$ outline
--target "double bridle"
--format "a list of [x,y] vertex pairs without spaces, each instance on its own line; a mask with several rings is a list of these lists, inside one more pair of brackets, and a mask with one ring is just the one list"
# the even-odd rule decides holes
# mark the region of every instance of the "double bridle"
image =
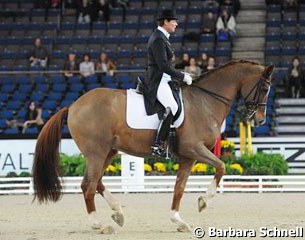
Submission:
[[[241,111],[236,108],[239,106],[233,106],[234,109],[245,118],[245,119],[250,120],[253,118],[259,107],[264,107],[268,104],[260,102],[259,103],[261,96],[262,92],[265,91],[263,88],[265,83],[266,84],[268,85],[268,89],[266,89],[267,92],[271,86],[271,82],[264,75],[262,76],[261,76],[259,80],[252,88],[249,92],[244,99],[244,104],[246,108],[246,110],[245,111]],[[221,102],[230,107],[233,104],[234,100],[225,97],[217,93],[208,90],[204,88],[194,84],[191,86],[193,86],[202,91],[213,97],[217,100]],[[254,96],[252,100],[248,99],[255,90]]]

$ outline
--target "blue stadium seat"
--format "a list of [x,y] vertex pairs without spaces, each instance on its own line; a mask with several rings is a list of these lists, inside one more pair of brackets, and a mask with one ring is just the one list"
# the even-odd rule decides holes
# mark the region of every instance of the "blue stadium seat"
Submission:
[[65,100],[61,102],[60,107],[62,108],[66,106],[69,106],[75,101],[71,100]]
[[73,92],[82,92],[84,89],[84,85],[79,83],[80,84],[74,84],[70,85],[69,90]]
[[1,91],[3,93],[12,93],[14,90],[15,89],[15,85],[11,84],[4,84],[3,86],[2,84]]
[[119,82],[122,83],[126,83],[130,81],[130,79],[129,75],[122,75],[124,76],[119,76],[118,79]]
[[10,120],[14,118],[14,115],[12,111],[8,110],[4,110],[0,112],[1,114],[1,118],[4,119]]
[[32,92],[30,99],[34,101],[38,101],[39,102],[43,100],[45,96],[45,94],[40,92]]
[[9,101],[7,104],[7,108],[12,110],[16,110],[20,109],[21,105],[21,102],[17,100],[11,100],[13,101]]
[[14,92],[13,96],[12,94],[12,100],[25,101],[26,100],[28,95],[24,93],[17,92]]
[[1,76],[0,74],[0,84],[11,84],[13,82],[13,78],[9,76]]
[[67,80],[69,84],[76,84],[81,83],[81,77],[79,75],[75,75],[73,76],[68,78]]
[[94,75],[89,76],[84,78],[84,82],[87,84],[92,83],[97,83],[98,82],[98,78],[97,75],[94,74]]
[[37,84],[35,90],[39,92],[48,92],[49,88],[49,85],[47,84]]
[[54,75],[56,76],[52,76],[50,79],[53,84],[61,84],[65,83],[65,78],[63,76],[59,75]]
[[17,128],[8,128],[4,130],[4,133],[7,134],[18,134],[19,132]]
[[72,100],[73,101],[80,97],[80,94],[76,92],[67,92],[65,96],[65,100]]
[[60,100],[62,97],[62,93],[56,92],[50,92],[47,96],[47,100],[51,100],[56,101]]
[[113,76],[103,76],[102,78],[102,82],[106,84],[110,83],[114,83],[115,79]]
[[47,100],[43,102],[42,107],[44,109],[54,111],[56,109],[57,105],[56,101],[51,101]]
[[37,84],[43,84],[47,82],[45,77],[43,76],[35,76],[34,78],[34,82]]
[[118,86],[114,83],[106,83],[105,86],[107,88],[116,89],[117,87]]
[[4,119],[0,119],[0,129],[5,129],[7,126],[6,121]]
[[31,127],[33,128],[27,128],[25,132],[25,134],[38,134],[39,132],[37,128],[35,127]]
[[9,96],[7,93],[0,93],[0,102],[6,102],[8,100]]
[[17,115],[18,119],[20,119],[24,120],[26,116],[26,112],[28,112],[24,109],[22,109],[18,111]]
[[52,91],[57,92],[65,92],[66,90],[66,84],[53,84],[52,89]]
[[100,88],[102,86],[98,83],[91,83],[86,86],[87,91],[89,91],[96,88]]
[[31,83],[31,79],[29,77],[25,76],[17,76],[15,80],[16,83],[21,84],[25,84],[23,85],[27,84],[27,85]]
[[45,119],[46,120],[50,118],[51,114],[49,110],[43,109],[42,112],[42,119]]

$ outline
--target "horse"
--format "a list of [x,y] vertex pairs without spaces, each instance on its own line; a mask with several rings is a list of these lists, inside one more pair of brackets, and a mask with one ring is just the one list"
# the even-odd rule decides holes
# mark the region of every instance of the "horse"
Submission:
[[[62,187],[60,179],[61,170],[59,166],[59,145],[61,138],[61,130],[66,118],[70,134],[86,159],[86,168],[81,186],[91,227],[100,230],[105,233],[113,233],[113,227],[103,225],[101,220],[97,217],[94,199],[96,192],[102,195],[113,211],[112,219],[121,227],[124,223],[124,215],[119,201],[107,190],[102,181],[103,173],[118,151],[141,157],[151,156],[155,130],[141,129],[131,129],[126,122],[126,90],[98,88],[85,93],[71,105],[63,108],[50,118],[43,128],[38,137],[34,157],[33,168],[34,200],[37,199],[39,203],[45,203],[49,201],[58,201],[62,195]],[[216,194],[218,184],[225,173],[225,164],[211,152],[215,144],[216,139],[220,134],[221,125],[229,112],[234,100],[238,96],[244,100],[247,116],[253,119],[256,125],[264,124],[266,114],[266,104],[271,84],[271,77],[274,66],[264,66],[254,62],[243,60],[230,62],[206,73],[194,80],[191,86],[181,86],[184,104],[185,118],[183,123],[176,131],[179,163],[171,208],[170,220],[177,225],[177,230],[184,232],[191,231],[190,226],[180,216],[179,211],[180,203],[192,167],[195,161],[212,165],[215,169],[214,178],[205,194],[200,196],[198,200],[198,210],[201,211],[207,206],[207,202]]]

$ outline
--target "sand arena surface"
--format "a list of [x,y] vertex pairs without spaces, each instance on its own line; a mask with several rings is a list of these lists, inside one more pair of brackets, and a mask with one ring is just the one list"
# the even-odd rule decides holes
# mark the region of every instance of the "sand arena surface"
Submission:
[[[55,204],[39,205],[37,203],[31,204],[32,196],[25,195],[15,196],[0,196],[0,240],[32,240],[36,239],[43,240],[53,239],[60,240],[98,240],[105,239],[109,240],[116,239],[132,240],[179,239],[197,239],[192,234],[176,232],[176,226],[168,220],[172,197],[171,193],[154,193],[144,194],[114,194],[122,203],[126,223],[122,229],[110,219],[112,212],[102,197],[96,194],[96,201],[99,218],[103,219],[103,223],[115,227],[116,235],[102,235],[96,230],[92,230],[87,219],[83,198],[81,194],[65,194],[62,200]],[[218,194],[210,201],[207,209],[199,214],[197,210],[197,199],[200,193],[185,193],[180,210],[181,217],[193,227],[201,227],[206,228],[210,227],[225,228],[231,227],[244,229],[266,227],[292,228],[297,226],[305,227],[305,193],[266,193],[262,194],[252,193],[242,193]],[[209,239],[207,236],[202,239]]]

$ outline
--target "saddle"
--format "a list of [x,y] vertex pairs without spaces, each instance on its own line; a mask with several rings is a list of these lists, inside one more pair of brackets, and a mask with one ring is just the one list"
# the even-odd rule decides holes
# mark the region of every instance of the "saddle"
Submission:
[[[171,81],[168,83],[172,91],[174,98],[178,105],[178,110],[173,119],[173,122],[176,121],[179,117],[182,111],[182,102],[180,96],[180,88],[177,82],[175,81]],[[139,76],[138,77],[137,81],[138,80],[136,89],[136,93],[143,95],[143,91],[144,87],[143,82],[143,78]],[[158,114],[159,120],[164,113],[165,109],[165,108],[163,108],[163,110],[158,113]]]

